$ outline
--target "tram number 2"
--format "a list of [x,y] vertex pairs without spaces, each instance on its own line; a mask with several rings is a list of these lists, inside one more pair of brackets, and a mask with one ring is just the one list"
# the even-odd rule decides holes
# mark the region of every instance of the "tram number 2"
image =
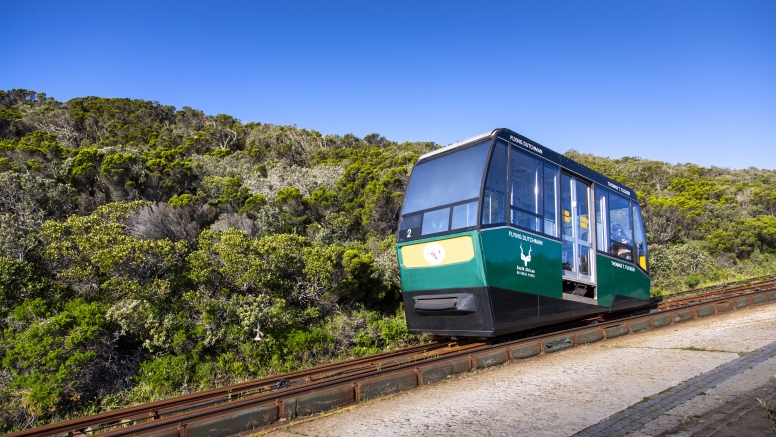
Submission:
[[403,229],[399,235],[400,238],[404,240],[409,240],[414,238],[416,239],[421,237],[421,229],[418,225],[418,227],[415,227]]

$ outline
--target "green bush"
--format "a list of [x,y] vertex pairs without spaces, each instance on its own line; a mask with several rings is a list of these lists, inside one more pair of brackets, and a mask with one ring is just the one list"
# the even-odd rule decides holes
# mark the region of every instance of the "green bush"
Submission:
[[21,400],[21,404],[30,415],[42,417],[56,417],[71,412],[78,404],[91,400],[100,393],[99,381],[106,379],[105,370],[111,366],[107,361],[113,352],[111,339],[112,327],[105,319],[106,306],[77,299],[64,303],[61,309],[47,307],[41,299],[25,300],[9,317],[9,326],[2,335],[6,348],[2,361],[3,366],[11,375],[11,386],[17,390]]

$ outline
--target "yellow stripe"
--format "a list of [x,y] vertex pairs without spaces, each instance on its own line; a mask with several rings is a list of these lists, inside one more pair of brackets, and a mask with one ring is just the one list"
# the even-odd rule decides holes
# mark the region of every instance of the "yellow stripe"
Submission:
[[[403,246],[401,250],[403,265],[408,268],[425,267],[433,267],[464,262],[471,260],[474,256],[474,248],[471,236],[465,236],[425,243]],[[440,262],[434,263],[427,261],[426,252],[426,248],[433,249],[435,244],[442,246],[444,252],[444,256]]]

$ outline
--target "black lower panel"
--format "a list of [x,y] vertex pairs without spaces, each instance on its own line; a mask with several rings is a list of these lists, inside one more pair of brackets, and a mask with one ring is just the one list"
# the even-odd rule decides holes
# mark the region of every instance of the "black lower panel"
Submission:
[[495,322],[494,331],[493,335],[499,335],[505,333],[512,332],[540,325],[539,310],[539,296],[535,294],[525,293],[512,291],[499,288],[490,287],[490,293],[493,304],[493,310]]
[[[415,334],[426,334],[446,336],[493,336],[493,322],[488,292],[486,287],[419,291],[402,293],[409,332]],[[421,296],[450,295],[459,293],[472,295],[474,299],[474,312],[452,314],[448,311],[441,311],[437,312],[422,310],[416,310],[414,297]]]
[[646,309],[657,308],[657,303],[651,303],[647,301],[626,296],[616,295],[612,303],[611,311],[619,311],[643,307]]
[[494,308],[502,308],[501,312],[495,317],[496,321],[494,335],[500,335],[568,321],[580,319],[607,312],[608,308],[566,300],[533,294],[518,292],[496,288],[491,288],[491,295],[494,302]]
[[[402,292],[409,332],[416,334],[428,334],[442,336],[464,336],[491,337],[553,324],[576,320],[614,311],[647,306],[648,302],[628,297],[617,295],[611,309],[595,305],[492,287],[471,288]],[[435,312],[424,309],[415,309],[415,297],[422,296],[449,295],[458,293],[472,294],[475,304],[474,312],[457,314],[446,311]]]

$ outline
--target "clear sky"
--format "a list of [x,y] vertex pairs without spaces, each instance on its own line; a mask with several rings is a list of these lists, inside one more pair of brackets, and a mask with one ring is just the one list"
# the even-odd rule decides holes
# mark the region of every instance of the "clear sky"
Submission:
[[508,1],[272,1],[72,1],[5,0],[0,5],[4,17],[0,34],[0,89],[23,88],[47,93],[60,101],[88,95],[154,100],[177,107],[190,106],[211,114],[226,113],[245,121],[295,125],[329,134],[364,136],[375,131],[394,141],[433,141],[444,145],[499,127],[508,127],[560,153],[572,148],[608,157],[637,156],[674,163],[685,162],[735,168],[754,167],[776,169],[776,1]]

